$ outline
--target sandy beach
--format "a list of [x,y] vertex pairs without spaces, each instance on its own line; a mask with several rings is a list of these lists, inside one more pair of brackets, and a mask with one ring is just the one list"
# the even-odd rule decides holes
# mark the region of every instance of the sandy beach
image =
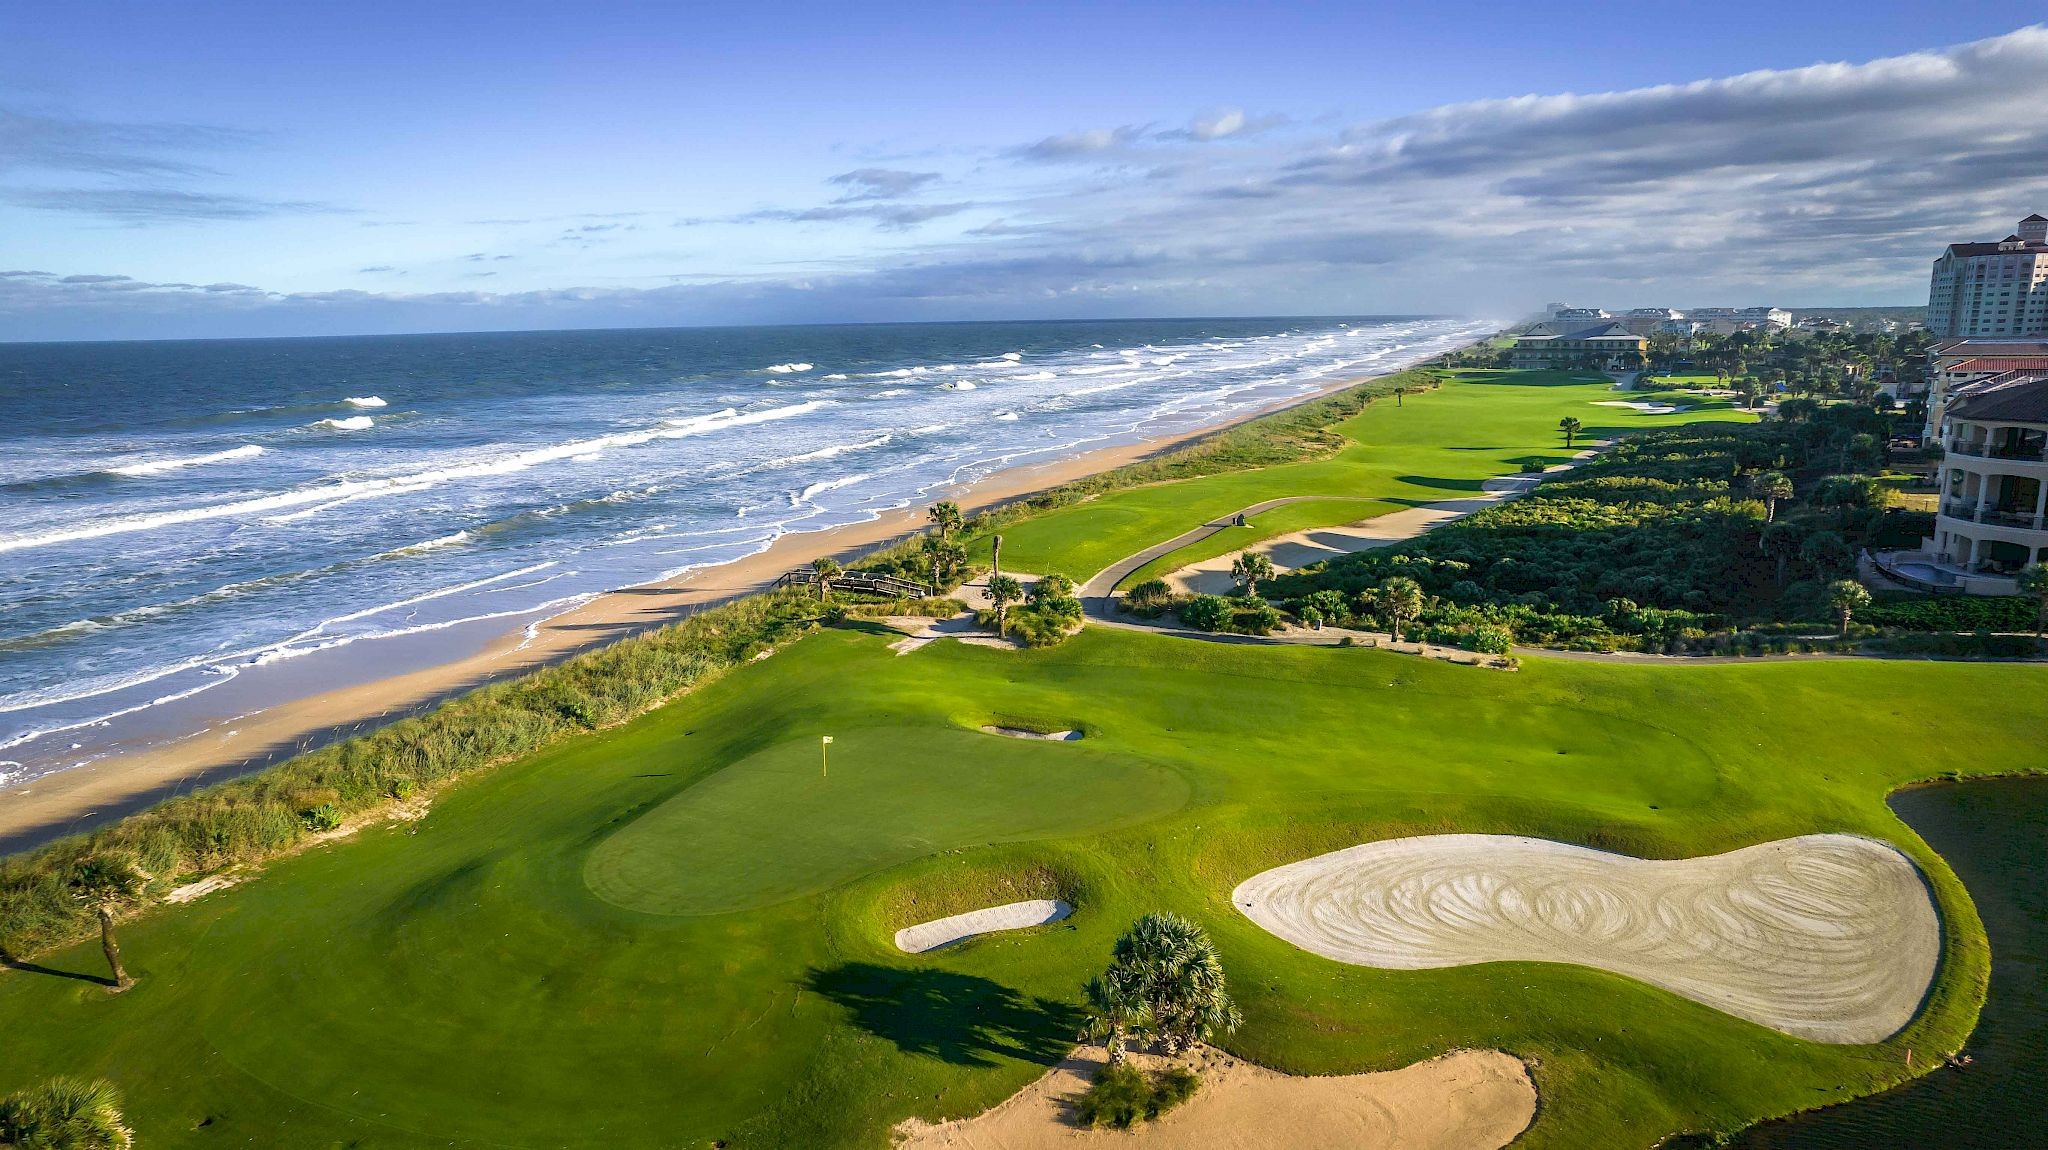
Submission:
[[[782,573],[827,555],[849,560],[914,534],[925,526],[924,507],[897,510],[875,520],[824,531],[784,534],[764,551],[737,561],[692,571],[672,580],[614,591],[540,622],[478,637],[444,632],[427,638],[446,650],[447,658],[413,659],[414,669],[387,672],[391,651],[374,641],[347,648],[345,658],[296,672],[310,677],[293,696],[237,711],[203,730],[57,772],[0,793],[0,853],[16,851],[120,817],[184,791],[251,772],[321,745],[415,713],[470,690],[676,620],[694,611],[764,590]],[[1260,415],[1313,401],[1377,376],[1351,378],[1220,424],[1176,436],[1090,450],[1071,458],[1005,470],[947,493],[970,512],[999,505],[1153,456]]]

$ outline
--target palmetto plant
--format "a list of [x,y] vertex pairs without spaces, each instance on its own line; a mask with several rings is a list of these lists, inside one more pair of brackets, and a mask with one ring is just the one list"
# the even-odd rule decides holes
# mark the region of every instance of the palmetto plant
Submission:
[[1560,419],[1558,426],[1565,436],[1565,445],[1568,450],[1572,448],[1576,437],[1583,429],[1583,422],[1575,417],[1567,416]]
[[942,542],[948,540],[952,532],[959,529],[964,524],[964,516],[958,504],[952,501],[942,501],[932,505],[928,512],[928,519],[937,529],[938,537]]
[[1869,606],[1871,599],[1869,592],[1860,584],[1852,580],[1839,580],[1828,584],[1827,599],[1830,606],[1838,613],[1841,636],[1846,637],[1853,612]]
[[822,557],[813,561],[812,568],[815,574],[821,602],[830,595],[832,580],[842,573],[843,568],[838,562],[828,557]]
[[107,1081],[56,1078],[0,1099],[0,1146],[30,1150],[124,1150],[132,1145],[132,1135],[124,1125],[117,1092]]
[[1751,492],[1766,503],[1766,524],[1775,521],[1775,509],[1779,502],[1792,499],[1796,492],[1790,479],[1781,472],[1769,471],[1756,474],[1750,481]]
[[920,547],[930,569],[934,583],[943,586],[950,583],[965,561],[965,551],[959,544],[948,541],[941,535],[930,535],[923,538]]
[[116,855],[94,855],[81,860],[72,868],[67,884],[74,898],[92,909],[99,919],[103,951],[114,981],[113,992],[124,991],[134,985],[134,980],[124,968],[114,930],[114,914],[140,900],[147,878],[128,858]]
[[1122,1047],[1130,1035],[1141,1035],[1158,1044],[1167,1055],[1176,1054],[1216,1033],[1233,1031],[1243,1022],[1241,1013],[1227,991],[1225,974],[1213,943],[1202,928],[1172,913],[1153,913],[1140,918],[1116,943],[1111,967],[1086,985],[1092,1032],[1104,1038],[1112,1062],[1122,1061]]
[[1381,583],[1374,594],[1374,603],[1388,621],[1390,634],[1396,639],[1400,638],[1402,622],[1419,616],[1424,605],[1424,595],[1421,587],[1415,580],[1402,576],[1394,576]]
[[986,584],[985,593],[993,605],[996,617],[996,628],[999,633],[1003,630],[1007,616],[1008,605],[1023,598],[1024,593],[1021,583],[1012,576],[992,575]]
[[1275,572],[1271,561],[1265,554],[1249,551],[1238,554],[1231,564],[1231,576],[1243,589],[1243,594],[1248,598],[1256,595],[1257,584],[1260,580],[1273,578]]

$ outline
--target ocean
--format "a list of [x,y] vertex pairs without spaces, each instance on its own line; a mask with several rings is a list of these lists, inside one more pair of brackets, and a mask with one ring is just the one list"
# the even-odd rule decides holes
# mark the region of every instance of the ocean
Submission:
[[785,533],[824,530],[930,500],[933,492],[1008,468],[1205,427],[1346,378],[1388,371],[1471,340],[1492,326],[1455,319],[1373,317],[945,324],[521,333],[181,342],[0,345],[0,785],[13,785],[137,746],[143,715],[198,698],[222,684],[339,648],[493,622],[512,632],[608,591],[757,553]]

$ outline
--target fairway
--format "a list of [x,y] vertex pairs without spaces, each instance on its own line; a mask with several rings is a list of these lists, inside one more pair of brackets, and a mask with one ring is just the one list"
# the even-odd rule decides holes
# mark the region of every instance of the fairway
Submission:
[[[120,997],[71,976],[95,969],[97,946],[83,943],[40,960],[53,974],[0,971],[0,1081],[45,1071],[109,1076],[122,1084],[131,1120],[152,1147],[261,1145],[286,1128],[307,1144],[378,1148],[588,1145],[873,1148],[902,1117],[959,1118],[998,1103],[1066,1054],[1082,985],[1132,918],[1162,908],[1193,916],[1214,934],[1248,1019],[1231,1050],[1266,1066],[1315,1075],[1390,1069],[1455,1048],[1500,1049],[1531,1060],[1542,1103],[1523,1143],[1535,1147],[1642,1146],[1670,1130],[1718,1128],[1896,1082],[1906,1047],[1941,1050],[1973,1018],[1987,956],[1975,914],[1951,874],[1882,804],[1885,792],[1940,767],[1901,748],[1966,741],[1982,771],[2031,769],[2047,683],[2041,667],[1869,662],[1644,668],[1533,659],[1510,675],[1361,649],[1261,649],[1093,629],[1050,651],[1015,652],[940,643],[898,658],[883,635],[850,628],[815,635],[622,728],[580,738],[450,789],[422,822],[378,828],[273,864],[242,885],[129,924],[122,941],[141,983]],[[1896,1037],[1869,1047],[1800,1041],[1636,980],[1578,966],[1506,962],[1411,972],[1348,966],[1302,951],[1238,915],[1229,893],[1258,871],[1365,841],[1444,832],[1522,834],[1658,859],[1704,855],[1831,830],[1894,842],[1927,876],[1943,920],[1944,965],[1924,1008]],[[1029,897],[1070,900],[1064,922],[915,956],[897,950],[893,932],[918,922]],[[592,893],[593,876],[617,866],[668,913],[626,908]],[[1088,727],[1076,743],[1004,739],[974,728],[1027,720]],[[1938,712],[1869,703],[1932,692],[1951,701]],[[817,733],[835,733],[830,784],[818,777]]]
[[660,914],[712,914],[746,909],[821,890],[880,867],[956,847],[1106,829],[1166,813],[1185,802],[1188,788],[1174,772],[1135,759],[1039,741],[1022,741],[974,732],[907,727],[853,729],[834,736],[829,774],[816,737],[778,744],[731,766],[642,816],[599,845],[591,854],[585,877],[598,896],[623,907]]
[[[1585,424],[1577,445],[1616,435],[1703,420],[1751,421],[1756,417],[1728,401],[1683,394],[1617,392],[1605,377],[1590,383],[1567,372],[1470,370],[1450,373],[1439,389],[1407,396],[1398,404],[1383,398],[1333,428],[1346,444],[1330,457],[1111,493],[1004,528],[1004,558],[1031,572],[1059,571],[1081,580],[1153,543],[1269,499],[1301,500],[1254,517],[1246,530],[1228,531],[1164,557],[1132,577],[1141,579],[1291,531],[1352,522],[1409,506],[1475,495],[1485,479],[1518,472],[1524,464],[1550,466],[1573,458],[1558,429],[1559,419],[1573,415]],[[1691,410],[1658,415],[1600,404],[1624,395],[1638,401],[1660,400],[1685,405]]]

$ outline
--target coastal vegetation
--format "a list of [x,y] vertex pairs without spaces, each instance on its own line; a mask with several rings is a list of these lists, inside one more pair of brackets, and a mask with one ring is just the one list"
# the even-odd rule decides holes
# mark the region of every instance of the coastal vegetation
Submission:
[[125,1150],[134,1143],[130,1131],[124,1126],[117,1092],[107,1081],[55,1078],[0,1098],[0,1147],[9,1150]]

